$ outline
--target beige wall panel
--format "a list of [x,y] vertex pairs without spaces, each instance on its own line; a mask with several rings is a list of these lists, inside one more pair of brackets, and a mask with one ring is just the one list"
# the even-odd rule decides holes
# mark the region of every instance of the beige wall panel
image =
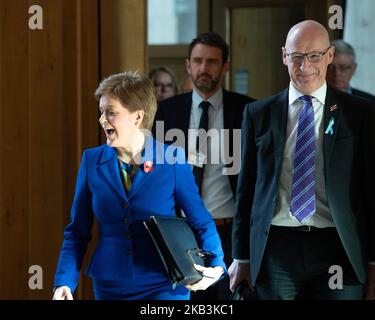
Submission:
[[284,8],[280,7],[272,8],[261,8],[253,7],[251,8],[240,8],[231,10],[231,34],[230,38],[231,52],[231,79],[232,83],[231,88],[235,90],[235,74],[237,70],[247,70],[248,74],[248,94],[258,99],[274,94],[285,88],[289,84],[287,68],[282,64],[281,55],[281,48],[285,43],[285,38],[290,27],[300,20],[301,15],[303,15],[303,7],[294,7]]
[[143,73],[147,71],[147,17],[146,10],[147,0],[115,0],[105,1],[101,0],[101,38],[102,76],[105,77],[111,74],[120,72],[131,69],[138,70]]

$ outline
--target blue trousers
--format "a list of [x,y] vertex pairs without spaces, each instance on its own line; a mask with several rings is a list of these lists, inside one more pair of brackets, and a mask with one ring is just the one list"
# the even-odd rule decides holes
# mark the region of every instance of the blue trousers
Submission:
[[95,298],[97,300],[189,300],[190,296],[190,291],[183,286],[177,286],[174,290],[171,283],[169,280],[164,280],[160,282],[154,281],[145,282],[142,278],[135,279],[113,280],[105,280],[93,279],[93,286]]

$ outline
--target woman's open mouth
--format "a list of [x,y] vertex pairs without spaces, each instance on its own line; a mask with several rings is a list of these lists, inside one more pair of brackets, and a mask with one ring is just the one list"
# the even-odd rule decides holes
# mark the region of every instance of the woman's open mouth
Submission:
[[113,129],[105,129],[106,135],[108,136],[112,136],[110,135],[114,134],[115,130]]

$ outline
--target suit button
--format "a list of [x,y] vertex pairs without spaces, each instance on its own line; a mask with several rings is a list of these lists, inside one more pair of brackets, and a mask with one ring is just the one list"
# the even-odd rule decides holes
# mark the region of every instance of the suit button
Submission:
[[131,247],[127,247],[125,250],[125,254],[130,256],[131,254],[132,256],[133,251]]
[[130,223],[130,219],[128,218],[124,218],[123,221],[124,224],[129,224]]
[[131,235],[130,232],[125,232],[125,239],[130,240],[131,239]]
[[124,203],[123,206],[123,208],[127,209],[129,207],[128,203]]

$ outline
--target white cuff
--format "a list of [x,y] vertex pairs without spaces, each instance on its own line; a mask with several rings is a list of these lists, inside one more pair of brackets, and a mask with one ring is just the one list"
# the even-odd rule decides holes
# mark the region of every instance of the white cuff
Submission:
[[239,263],[250,263],[250,259],[235,259],[234,257],[233,261],[235,261]]

